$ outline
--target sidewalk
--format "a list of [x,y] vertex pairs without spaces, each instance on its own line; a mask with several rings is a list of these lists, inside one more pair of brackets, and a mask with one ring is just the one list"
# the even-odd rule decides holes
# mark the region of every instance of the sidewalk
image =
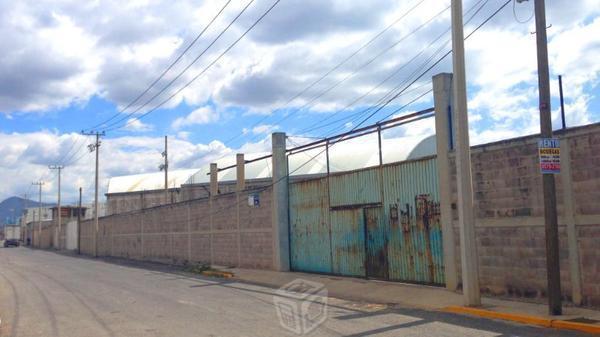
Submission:
[[559,328],[564,328],[596,333],[600,333],[600,311],[575,307],[564,306],[562,316],[548,316],[546,304],[542,304],[492,298],[482,298],[482,307],[473,310],[463,307],[463,299],[462,294],[441,288],[393,282],[389,282],[325,275],[291,272],[280,272],[232,268],[227,270],[235,274],[233,279],[278,288],[296,279],[300,278],[321,283],[328,289],[329,296],[334,298],[379,304],[397,305],[428,310],[438,310],[496,319],[508,320],[528,324]]

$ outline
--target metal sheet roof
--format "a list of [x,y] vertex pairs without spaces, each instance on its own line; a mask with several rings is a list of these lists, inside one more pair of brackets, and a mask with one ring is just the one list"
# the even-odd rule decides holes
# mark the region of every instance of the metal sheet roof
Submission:
[[[164,172],[157,172],[155,173],[140,174],[134,175],[113,177],[109,179],[108,189],[107,194],[130,192],[148,190],[155,190],[164,188]],[[195,173],[199,171],[196,169],[188,169],[184,170],[177,170],[169,171],[168,178],[168,187],[179,187]]]
[[[378,165],[379,157],[376,136],[368,139],[358,138],[338,143],[332,146],[329,154],[330,158],[330,171],[334,172],[358,169]],[[435,136],[425,136],[411,137],[387,138],[382,140],[383,158],[384,163],[396,162],[435,154]],[[147,190],[154,190],[164,188],[164,172],[153,173],[114,177],[109,180],[108,193],[120,193]],[[290,175],[304,175],[326,173],[326,157],[324,147],[288,156]],[[183,184],[192,184],[209,183],[209,164],[200,169],[175,170],[169,172],[169,187],[179,187]],[[253,179],[268,178],[272,176],[271,159],[269,158],[246,165],[245,179]],[[218,181],[236,181],[236,175],[235,168],[219,172]],[[216,161],[218,167],[225,167],[235,164],[236,160],[234,155]],[[246,160],[261,157],[269,153],[255,153],[244,156]]]

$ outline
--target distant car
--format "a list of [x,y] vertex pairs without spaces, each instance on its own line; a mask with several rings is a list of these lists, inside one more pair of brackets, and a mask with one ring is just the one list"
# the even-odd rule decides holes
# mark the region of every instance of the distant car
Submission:
[[16,239],[8,239],[4,241],[4,246],[5,248],[13,246],[14,247],[18,247],[19,245],[19,241]]

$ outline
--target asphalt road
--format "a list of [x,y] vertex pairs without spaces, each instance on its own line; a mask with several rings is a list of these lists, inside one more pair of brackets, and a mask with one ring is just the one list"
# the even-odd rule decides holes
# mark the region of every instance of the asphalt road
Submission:
[[[303,329],[299,322],[306,322],[310,327],[313,317],[302,321],[300,316],[289,316],[285,310],[278,316],[274,300],[275,289],[234,281],[200,278],[172,267],[115,260],[97,260],[22,248],[0,249],[0,336],[207,336],[298,336],[282,327],[279,317],[285,318],[291,328]],[[589,336],[584,334],[531,327],[444,313],[381,305],[328,299],[327,320],[306,335],[311,336],[505,336]],[[317,316],[319,306],[318,301],[309,306],[310,317]],[[290,297],[277,296],[278,299],[290,300]],[[291,303],[300,303],[298,298]]]

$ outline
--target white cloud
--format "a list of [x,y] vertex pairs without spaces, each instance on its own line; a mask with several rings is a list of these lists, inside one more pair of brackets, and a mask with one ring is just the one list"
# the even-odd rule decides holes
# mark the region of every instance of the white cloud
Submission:
[[191,132],[185,131],[181,131],[177,132],[177,137],[184,140],[188,140],[191,134]]
[[[132,2],[104,1],[54,2],[26,0],[0,2],[0,79],[0,112],[19,120],[25,112],[47,113],[74,104],[86,103],[95,94],[122,108],[146,88],[195,36],[218,10],[223,2],[186,0],[174,2],[139,0]],[[171,123],[177,137],[171,141],[173,166],[184,168],[196,167],[234,151],[218,141],[209,139],[200,144],[190,143],[188,127],[212,123],[249,112],[268,115],[351,53],[414,3],[380,0],[369,2],[350,0],[286,0],[219,62],[166,106],[167,110],[181,103],[199,108]],[[531,34],[532,24],[516,25],[509,7],[466,42],[473,144],[536,132],[538,127],[535,36]],[[588,90],[599,82],[600,68],[600,8],[595,0],[548,2],[549,52],[552,76],[564,74],[568,125],[591,122],[589,103],[597,94]],[[0,175],[19,179],[9,179],[0,188],[0,195],[18,194],[65,154],[73,141],[85,144],[81,135],[41,131],[29,133],[0,133]],[[372,88],[449,26],[448,14],[368,66],[342,85],[320,97],[302,113],[329,111],[344,106]],[[101,164],[103,180],[107,176],[156,171],[163,145],[162,137],[146,137],[139,135],[105,139],[100,155],[112,157]],[[425,5],[292,103],[286,108],[302,106],[429,18],[445,4],[435,0],[426,0]],[[173,89],[178,88],[201,70],[265,9],[265,4],[257,2],[229,33],[178,81]],[[151,97],[191,61],[243,6],[241,2],[234,3],[173,71],[139,102],[144,102]],[[270,147],[270,132],[278,129],[288,131],[295,126],[290,118],[285,125],[270,120],[252,129],[243,129],[244,136],[263,139],[255,143],[246,143],[236,150],[248,153],[267,151]],[[66,194],[73,195],[80,184],[93,182],[93,156],[82,153],[81,161],[66,168]],[[412,63],[358,105],[371,104],[418,69],[418,63]],[[422,121],[407,129],[406,134],[421,135],[431,132],[431,126]],[[491,1],[470,25],[470,29],[499,5]],[[152,125],[132,122],[128,131],[149,131]],[[451,64],[448,58],[435,71],[449,71]],[[474,4],[475,0],[465,0],[465,10]],[[558,91],[554,80],[551,91],[555,97]],[[398,104],[407,103],[403,96]],[[142,111],[157,103],[158,98]]]
[[279,129],[279,126],[275,125],[265,124],[261,124],[263,125],[258,125],[253,128],[252,129],[252,133],[256,135],[269,134]]
[[195,125],[209,124],[218,121],[219,115],[215,110],[210,107],[206,106],[207,107],[202,107],[193,111],[185,117],[181,117],[174,120],[172,124],[172,128],[177,130],[178,129]]
[[144,123],[141,120],[133,118],[129,118],[125,125],[124,130],[136,132],[145,132],[153,130],[154,128],[152,125]]
[[[13,195],[21,195],[27,192],[30,196],[35,192],[30,185],[32,181],[42,180],[46,182],[43,192],[43,199],[49,201],[56,199],[55,173],[48,171],[48,164],[66,164],[63,171],[62,188],[64,203],[76,202],[79,187],[83,187],[85,199],[90,200],[93,194],[95,156],[87,150],[88,138],[75,133],[60,135],[47,131],[32,133],[0,133],[0,155],[3,159],[0,163],[0,175],[12,178],[4,180],[0,187],[0,200]],[[164,145],[164,137],[125,136],[125,137],[103,139],[100,149],[100,161],[101,195],[105,192],[109,177],[158,171],[158,166],[162,161],[161,153]],[[206,144],[196,144],[175,136],[169,140],[169,159],[173,169],[200,168],[221,157],[236,152],[217,141],[213,141]]]

